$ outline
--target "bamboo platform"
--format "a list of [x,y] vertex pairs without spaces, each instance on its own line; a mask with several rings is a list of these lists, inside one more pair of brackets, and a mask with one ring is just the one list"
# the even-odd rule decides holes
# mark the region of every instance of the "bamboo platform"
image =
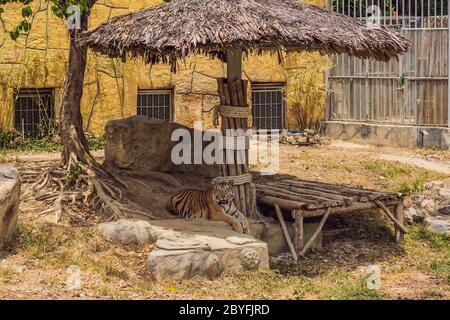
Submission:
[[[354,212],[360,212],[376,209],[380,209],[393,221],[395,228],[395,238],[397,243],[403,241],[404,233],[408,232],[403,225],[403,195],[398,193],[361,189],[310,181],[284,180],[274,182],[256,184],[257,194],[257,200],[259,203],[271,206],[276,210],[277,216],[283,229],[286,229],[284,219],[280,210],[289,211],[295,221],[294,224],[295,235],[293,245],[285,230],[285,236],[289,245],[293,247],[291,250],[295,260],[298,254],[304,256],[310,245],[315,239],[322,229],[326,221],[330,215],[342,214]],[[306,244],[303,243],[303,219],[313,217],[323,217],[321,222],[312,239]],[[389,208],[395,208],[393,215]]]

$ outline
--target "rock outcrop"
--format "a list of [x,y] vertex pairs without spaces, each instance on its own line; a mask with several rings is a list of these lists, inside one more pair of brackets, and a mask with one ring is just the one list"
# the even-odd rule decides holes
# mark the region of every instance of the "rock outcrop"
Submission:
[[[189,220],[183,219],[170,219],[168,220],[155,220],[150,222],[139,220],[122,220],[100,224],[98,228],[105,238],[111,241],[124,244],[137,243],[150,243],[155,244],[155,248],[150,252],[147,263],[148,271],[158,280],[169,278],[178,278],[187,279],[197,276],[202,276],[212,279],[219,276],[224,272],[238,272],[244,270],[260,270],[269,267],[269,254],[274,255],[289,251],[280,226],[275,223],[252,223],[252,236],[234,232],[229,224],[223,222],[200,219]],[[317,227],[317,224],[305,224],[305,241],[309,239]],[[313,243],[313,248],[322,249],[322,234]],[[293,233],[292,226],[288,229]]]
[[[134,116],[124,119],[111,121],[107,123],[105,130],[106,134],[105,161],[107,165],[122,169],[168,172],[189,172],[207,177],[216,177],[220,174],[218,166],[199,164],[194,164],[193,150],[194,142],[194,129],[175,123],[169,123],[157,120],[150,120],[142,116]],[[173,148],[180,142],[171,140],[172,134],[178,129],[183,129],[188,131],[192,140],[192,146],[190,158],[192,164],[184,164],[178,165],[174,164],[171,157]]]
[[16,169],[12,167],[0,166],[0,250],[4,249],[13,239],[15,234],[18,215],[18,210],[20,191],[20,180],[19,175]]
[[422,191],[413,195],[410,203],[407,203],[407,207],[405,211],[405,220],[409,223],[418,223],[426,225],[430,231],[440,233],[450,234],[450,180],[447,179],[442,181],[432,181],[424,184]]
[[155,279],[176,278],[188,279],[197,276],[203,276],[212,279],[218,277],[224,272],[238,272],[244,270],[259,270],[269,267],[269,257],[267,244],[248,235],[235,233],[227,223],[200,219],[190,220],[177,219],[157,220],[149,222],[137,220],[122,220],[100,224],[98,229],[109,240],[126,244],[140,242],[155,243],[155,248],[150,252],[147,263],[148,270]]

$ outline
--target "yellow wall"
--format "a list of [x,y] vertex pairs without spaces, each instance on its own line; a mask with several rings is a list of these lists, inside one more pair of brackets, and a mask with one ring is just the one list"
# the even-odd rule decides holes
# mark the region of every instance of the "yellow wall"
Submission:
[[[167,65],[144,65],[140,60],[125,63],[93,53],[89,53],[82,104],[85,130],[96,133],[101,133],[107,121],[136,114],[137,89],[151,89],[174,88],[174,121],[190,126],[194,120],[204,119],[209,127],[212,123],[212,113],[203,113],[202,110],[208,110],[218,103],[217,89],[215,77],[226,77],[226,67],[222,62],[201,56],[193,56],[180,63],[180,70],[175,74],[171,73]],[[32,30],[26,35],[21,35],[17,41],[11,40],[6,30],[10,30],[20,19],[20,5],[12,4],[7,6],[0,22],[0,128],[11,128],[13,124],[13,89],[18,88],[55,88],[55,106],[57,110],[62,94],[68,49],[67,29],[64,21],[57,18],[52,14],[48,2],[43,0],[34,0]],[[244,64],[245,77],[254,82],[285,82],[287,86],[287,95],[288,105],[291,98],[289,94],[290,88],[298,78],[296,74],[306,72],[310,63],[326,66],[327,60],[317,54],[304,53],[286,56],[282,65],[278,64],[277,55],[267,55],[245,59]],[[90,28],[94,28],[111,17],[142,9],[162,2],[162,0],[98,0],[90,17]],[[309,0],[312,2],[323,5],[324,0]],[[324,85],[321,79],[317,85]]]

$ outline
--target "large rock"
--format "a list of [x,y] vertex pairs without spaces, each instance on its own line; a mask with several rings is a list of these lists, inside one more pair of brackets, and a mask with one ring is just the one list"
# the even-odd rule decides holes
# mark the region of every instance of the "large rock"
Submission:
[[217,278],[223,273],[224,269],[220,258],[209,250],[175,250],[171,251],[156,249],[151,252],[148,261],[148,271],[154,276],[156,280],[160,280],[168,278],[185,279],[189,279],[195,276],[204,276],[211,280]]
[[155,243],[156,247],[150,253],[147,264],[149,272],[158,280],[169,278],[181,278],[186,279],[196,276],[204,276],[211,279],[217,277],[224,272],[238,272],[244,270],[259,270],[269,267],[269,257],[267,244],[248,235],[235,233],[227,223],[202,219],[189,220],[183,219],[170,219],[168,220],[156,220],[149,222],[137,220],[120,220],[116,222],[104,223],[98,226],[99,231],[109,240],[122,243],[134,243],[138,242]]
[[99,230],[107,240],[124,244],[149,243],[155,243],[157,239],[157,234],[151,225],[147,221],[139,220],[127,220],[123,219],[115,222],[109,222],[100,224],[98,227]]
[[[257,238],[267,243],[269,252],[271,256],[286,252],[290,252],[290,250],[279,222],[272,221],[264,224],[259,222],[252,222],[252,235]],[[304,222],[304,241],[305,245],[309,241],[320,223]],[[312,244],[310,248],[315,250],[319,250],[323,249],[323,233],[322,230]],[[294,229],[292,223],[286,222],[287,229],[291,239],[294,239]]]
[[18,215],[18,210],[20,191],[20,180],[19,175],[16,169],[12,167],[0,166],[0,251],[13,240],[15,234]]
[[405,216],[405,220],[409,223],[421,223],[424,221],[425,217],[425,216],[422,211],[421,211],[414,207],[409,207],[409,208],[405,210],[404,214]]
[[438,212],[439,214],[450,215],[450,205],[446,205],[438,209]]
[[430,216],[425,219],[425,222],[428,226],[429,230],[433,231],[433,232],[446,234],[450,235],[450,219],[446,218],[442,216]]
[[[169,123],[157,120],[151,120],[141,116],[134,116],[124,119],[116,120],[108,122],[105,129],[106,134],[105,163],[108,165],[123,169],[169,172],[179,171],[180,172],[190,172],[208,177],[216,177],[220,174],[218,166],[199,164],[189,164],[175,165],[171,158],[172,148],[180,142],[171,140],[172,134],[176,129],[184,129],[189,131],[193,142],[194,140],[194,129],[186,127],[177,123]],[[194,162],[193,153],[193,144],[192,142],[191,158],[191,162]]]
[[444,197],[444,201],[450,201],[450,189],[448,188],[441,188],[443,189],[439,189],[439,194],[443,199]]

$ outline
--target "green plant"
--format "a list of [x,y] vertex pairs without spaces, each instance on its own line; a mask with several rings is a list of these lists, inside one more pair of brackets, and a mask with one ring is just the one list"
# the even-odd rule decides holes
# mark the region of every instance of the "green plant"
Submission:
[[365,164],[365,169],[369,170],[378,175],[387,178],[393,178],[399,175],[405,174],[409,174],[411,170],[406,166],[396,162],[387,161],[383,160],[374,160]]
[[28,137],[23,135],[14,129],[10,131],[0,131],[0,151],[5,152],[11,152],[18,151],[16,152],[31,151],[42,151],[49,152],[60,151],[62,147],[56,134],[51,135],[43,137]]
[[409,232],[412,239],[420,241],[425,242],[433,248],[443,250],[450,255],[450,235],[441,233],[436,233],[429,230],[425,227],[420,225],[414,225],[409,228]]
[[385,0],[385,15],[388,16],[393,16],[397,14],[396,11],[396,9],[391,0]]
[[360,11],[364,14],[366,10],[366,6],[362,0],[350,0],[345,2],[345,1],[334,0],[331,5],[332,9],[337,12],[342,13],[346,15],[352,15],[355,11],[358,15]]
[[75,161],[77,162],[72,162],[69,166],[67,174],[69,181],[72,182],[76,181],[80,175],[81,174],[83,173],[83,167],[79,161]]
[[290,109],[289,111],[291,118],[290,123],[290,127],[294,127],[301,130],[308,129],[317,129],[323,119],[325,112],[325,103],[326,91],[325,84],[323,80],[323,72],[328,66],[328,60],[314,56],[309,57],[307,67],[291,73],[290,80],[290,85],[291,89],[288,97]]
[[4,282],[8,282],[17,274],[12,269],[6,268],[0,266],[0,281]]
[[422,192],[424,187],[425,182],[426,182],[424,178],[418,178],[411,182],[405,181],[401,182],[401,184],[397,187],[393,188],[393,191],[402,193],[406,195],[414,194],[415,193]]
[[103,133],[99,135],[94,135],[88,138],[88,143],[90,150],[102,150],[105,148],[106,140],[106,135]]

